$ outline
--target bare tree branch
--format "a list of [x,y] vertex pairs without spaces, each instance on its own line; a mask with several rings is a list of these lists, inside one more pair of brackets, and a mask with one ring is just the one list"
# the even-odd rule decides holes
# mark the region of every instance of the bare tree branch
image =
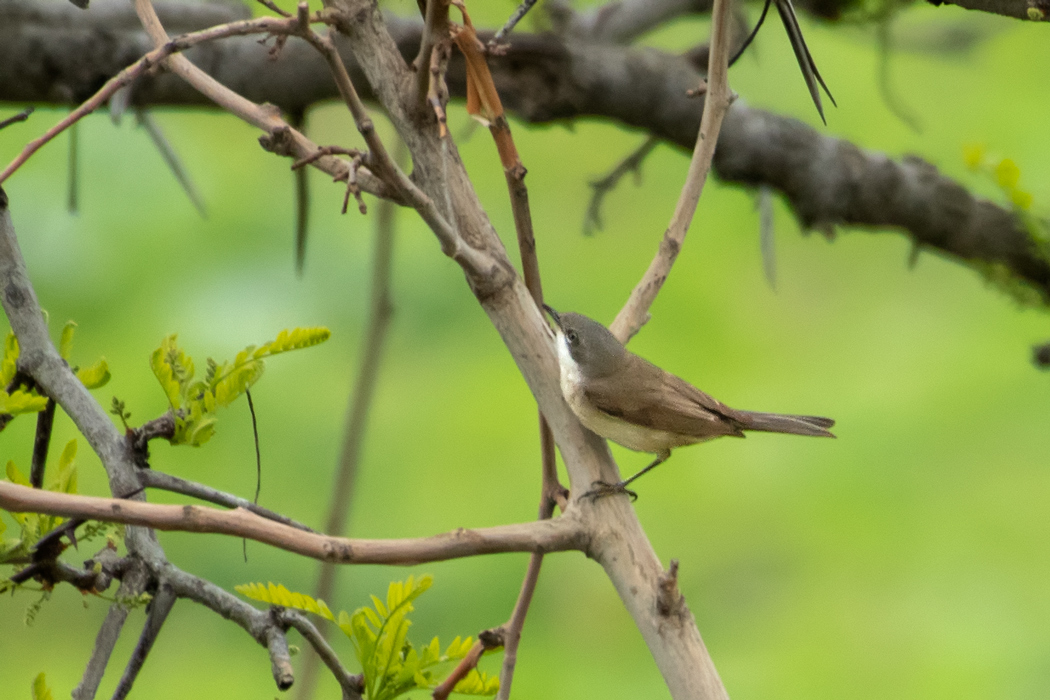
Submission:
[[35,109],[31,106],[21,112],[14,115],[14,116],[1,120],[0,121],[0,130],[1,130],[15,123],[26,121]]
[[589,235],[596,229],[600,231],[603,227],[601,209],[605,196],[611,192],[625,175],[632,172],[636,174],[636,180],[640,180],[641,166],[644,160],[660,141],[654,137],[648,137],[641,145],[610,170],[608,174],[597,180],[593,180],[589,184],[592,189],[592,196],[585,217],[583,228],[585,235]]
[[190,496],[202,500],[231,508],[242,508],[267,519],[287,525],[306,532],[315,532],[312,528],[264,507],[258,505],[247,499],[215,489],[199,483],[189,481],[158,471],[148,469],[140,472],[140,477],[147,488],[154,488]]
[[[364,346],[354,386],[353,395],[347,410],[340,457],[329,501],[325,532],[330,535],[343,535],[354,498],[354,489],[367,421],[376,387],[380,362],[393,311],[390,282],[392,265],[396,210],[392,202],[382,200],[376,208],[376,215],[368,324],[363,342]],[[316,677],[318,655],[305,656],[301,669],[297,693],[300,700],[309,700],[313,694]],[[331,600],[336,575],[336,566],[331,562],[323,562],[320,566],[314,592],[315,599]],[[399,141],[395,153],[395,161],[402,162],[405,156],[403,144]]]
[[561,551],[586,548],[587,541],[579,521],[568,514],[557,519],[471,530],[462,529],[428,538],[412,539],[368,540],[333,537],[307,532],[263,518],[240,508],[228,511],[193,505],[169,505],[59,493],[34,489],[7,482],[0,482],[0,508],[14,512],[32,512],[143,526],[161,530],[223,534],[251,539],[317,559],[347,564],[385,564],[406,565],[486,554],[509,552]]
[[[600,43],[625,44],[679,16],[686,14],[711,12],[714,0],[621,0],[596,6],[585,11],[570,14],[566,28],[567,32],[579,38],[584,38]],[[555,13],[565,12],[560,6]]]
[[295,628],[307,640],[318,656],[332,672],[343,691],[343,700],[361,700],[361,694],[364,690],[362,676],[349,673],[339,660],[337,655],[314,625],[304,616],[296,611],[282,608],[278,608],[273,611],[275,616],[283,625]]
[[116,596],[117,601],[111,605],[97,635],[91,656],[80,682],[72,691],[72,700],[93,700],[129,612],[129,606],[122,601],[138,597],[144,590],[149,578],[145,567],[140,561],[132,561],[125,572]]
[[[975,197],[924,160],[911,156],[898,160],[822,134],[801,122],[748,107],[738,99],[726,115],[713,168],[720,179],[753,188],[765,184],[784,195],[804,227],[849,226],[904,232],[919,245],[963,261],[979,261],[1005,266],[1050,301],[1050,264],[1033,245],[1027,230],[1009,209]],[[696,68],[681,56],[546,35],[517,34],[504,55],[488,57],[504,105],[522,119],[537,123],[601,115],[688,149],[693,147],[699,124],[697,105],[684,92],[698,83]],[[18,0],[0,2],[0,101],[69,104],[72,95],[89,96],[101,83],[152,48],[139,32],[115,30],[91,17],[98,7],[110,8],[101,16],[119,27],[133,21],[126,9],[97,0],[91,12],[83,13],[68,5]],[[316,52],[301,42],[290,42],[275,65],[252,38],[234,38],[192,50],[190,56],[203,63],[226,84],[255,99],[292,111],[338,95]],[[205,98],[169,74],[139,79],[132,99],[136,105],[208,104]],[[418,50],[421,22],[389,18],[387,23],[404,56]],[[452,95],[465,95],[463,60],[454,56],[446,78]],[[290,143],[298,159],[315,151],[317,147],[295,134]],[[360,75],[347,40],[335,42],[355,77]],[[31,50],[20,27],[31,20],[37,39]],[[347,164],[334,158],[329,173],[345,180]],[[381,190],[384,186],[362,171],[362,188]],[[98,37],[103,28],[113,50],[103,52]],[[184,17],[192,14],[190,6],[179,6]],[[42,73],[42,63],[53,69]]]
[[626,343],[649,319],[649,309],[663,285],[680,250],[696,209],[711,165],[723,119],[732,101],[727,81],[729,49],[729,26],[730,14],[727,0],[715,0],[712,24],[711,52],[702,119],[689,169],[669,225],[663,236],[657,253],[642,279],[633,290],[627,302],[610,326],[610,330],[622,343]]
[[247,20],[221,25],[182,36],[170,41],[166,41],[111,79],[87,101],[38,138],[31,142],[0,174],[0,185],[41,147],[87,114],[97,109],[120,89],[131,84],[152,67],[179,52],[198,44],[226,37],[260,33],[288,34],[297,31],[297,21],[265,17],[254,20]]
[[130,692],[135,681],[162,627],[176,600],[176,596],[173,590],[162,582],[148,607],[146,621],[137,644],[113,695],[113,700],[124,700]]
[[279,690],[287,690],[294,683],[294,674],[291,664],[290,653],[283,627],[266,611],[261,611],[208,581],[183,571],[169,562],[152,562],[153,574],[156,578],[165,582],[178,597],[194,601],[242,627],[249,635],[268,650],[271,662],[271,672]]
[[1031,21],[1050,21],[1050,3],[1046,0],[926,0],[932,4],[938,6],[942,4],[953,4],[966,9],[975,10]]

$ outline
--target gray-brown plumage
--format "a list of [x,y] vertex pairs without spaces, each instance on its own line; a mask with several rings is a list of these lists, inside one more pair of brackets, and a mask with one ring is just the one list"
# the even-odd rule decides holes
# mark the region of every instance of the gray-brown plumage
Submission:
[[558,328],[557,340],[562,394],[585,428],[630,449],[659,455],[654,462],[637,474],[616,485],[603,485],[598,494],[626,491],[625,486],[669,457],[671,449],[724,436],[744,437],[744,431],[759,431],[834,438],[828,430],[835,422],[827,418],[744,411],[733,409],[686,382],[625,349],[609,330],[596,321],[575,313],[560,314],[546,306]]

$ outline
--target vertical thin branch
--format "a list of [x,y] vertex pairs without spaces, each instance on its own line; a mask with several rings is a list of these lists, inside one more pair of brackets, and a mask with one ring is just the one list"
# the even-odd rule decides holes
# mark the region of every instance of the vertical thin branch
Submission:
[[79,153],[79,128],[78,123],[74,122],[69,129],[68,156],[67,206],[68,212],[74,214],[78,212],[79,188],[79,163],[78,159]]
[[712,16],[712,36],[707,83],[702,119],[690,166],[671,220],[662,238],[658,251],[646,272],[611,325],[610,330],[621,342],[626,343],[649,319],[649,309],[663,285],[681,248],[695,212],[708,174],[723,119],[731,103],[731,96],[727,81],[730,11],[725,0],[716,0]]
[[129,612],[129,608],[120,601],[136,597],[142,593],[148,580],[147,571],[141,563],[134,562],[131,569],[126,572],[117,593],[117,602],[112,604],[98,632],[91,656],[80,682],[72,692],[72,700],[93,700]]
[[46,464],[51,438],[56,404],[54,400],[49,397],[45,409],[38,414],[30,474],[30,483],[35,488],[42,488],[43,486]]
[[[526,288],[538,309],[543,308],[543,293],[527,187],[525,183],[526,170],[520,158],[488,67],[467,15],[464,10],[465,26],[454,39],[467,60],[469,81],[473,82],[473,91],[477,96],[477,103],[474,107],[468,99],[468,110],[486,116],[503,167],[508,188]],[[525,619],[538,579],[544,554],[533,553],[511,618],[505,626],[504,641],[504,661],[501,669],[499,699],[504,700],[509,697],[516,661],[516,653]],[[550,518],[557,499],[564,505],[564,490],[557,481],[555,445],[551,428],[541,411],[538,416],[541,448],[542,476],[540,519]]]
[[[335,475],[325,528],[327,534],[340,535],[344,534],[353,500],[353,492],[367,420],[374,396],[383,349],[393,310],[391,298],[391,275],[397,206],[389,200],[381,200],[376,207],[375,247],[373,258],[369,320],[364,341],[364,350],[358,370],[353,399],[348,409],[338,470]],[[309,700],[314,692],[318,668],[318,655],[308,652],[305,656],[298,683],[298,700]],[[320,565],[314,598],[331,601],[337,568],[333,562],[325,562]],[[402,162],[406,156],[404,145],[399,141],[394,154],[395,161]]]
[[536,3],[537,0],[523,0],[511,15],[501,29],[497,31],[492,40],[492,43],[497,43],[503,40],[515,27],[520,21],[532,8]]
[[150,604],[146,622],[139,639],[121,679],[113,695],[113,700],[124,700],[130,691],[162,627],[176,600],[176,594],[170,586],[162,583]]

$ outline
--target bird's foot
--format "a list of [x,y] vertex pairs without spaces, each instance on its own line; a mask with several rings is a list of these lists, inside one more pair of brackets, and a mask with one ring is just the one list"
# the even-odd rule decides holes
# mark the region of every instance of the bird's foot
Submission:
[[632,502],[636,501],[638,497],[637,493],[626,488],[626,482],[623,481],[612,484],[602,481],[594,481],[592,484],[592,489],[581,496],[580,499],[589,499],[593,502],[601,498],[613,495],[621,494],[630,496]]

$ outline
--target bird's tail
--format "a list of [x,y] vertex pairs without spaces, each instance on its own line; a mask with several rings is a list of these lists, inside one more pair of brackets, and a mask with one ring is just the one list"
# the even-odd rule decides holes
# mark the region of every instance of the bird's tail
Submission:
[[737,417],[741,422],[744,430],[748,430],[823,437],[835,437],[828,429],[834,425],[835,421],[831,419],[822,417],[789,415],[770,413],[740,411]]

